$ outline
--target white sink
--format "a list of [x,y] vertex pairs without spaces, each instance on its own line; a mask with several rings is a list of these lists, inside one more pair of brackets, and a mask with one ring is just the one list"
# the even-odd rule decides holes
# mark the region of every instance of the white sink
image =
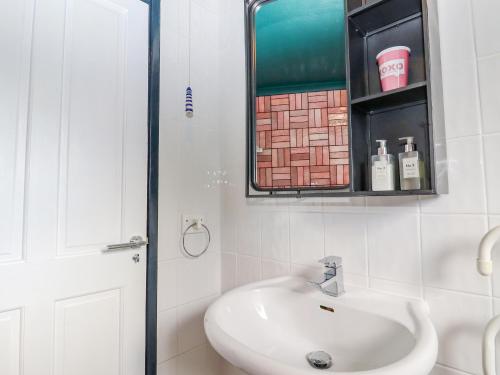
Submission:
[[[210,342],[217,352],[234,366],[251,375],[311,375],[320,373],[352,375],[428,375],[435,364],[438,346],[435,330],[430,319],[425,301],[401,298],[360,288],[348,287],[345,296],[334,298],[323,294],[308,284],[304,279],[288,277],[246,285],[224,295],[214,302],[205,315],[205,330]],[[334,361],[331,368],[323,370],[314,369],[305,358],[312,351],[323,351],[329,353]]]

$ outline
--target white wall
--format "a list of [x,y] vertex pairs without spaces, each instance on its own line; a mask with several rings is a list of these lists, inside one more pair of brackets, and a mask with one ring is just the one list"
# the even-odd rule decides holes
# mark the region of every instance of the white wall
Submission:
[[245,73],[242,0],[222,0],[221,52],[223,56],[220,67],[224,110],[222,114],[221,131],[224,135],[222,151],[223,166],[228,173],[230,184],[224,189],[222,199],[222,289],[226,290],[248,282],[284,274],[308,272],[318,259],[325,255],[333,254],[344,256],[348,281],[381,290],[426,298],[440,338],[439,366],[435,369],[434,375],[481,374],[481,336],[484,325],[495,312],[500,313],[500,257],[497,257],[495,276],[491,279],[480,277],[475,269],[476,250],[479,240],[489,227],[500,224],[500,146],[500,45],[499,0],[438,0],[440,17],[446,127],[448,158],[450,195],[431,198],[383,198],[283,200],[248,200],[244,198],[245,176]]
[[[218,89],[221,79],[219,73],[219,0],[192,0],[192,34],[191,81],[193,89],[195,116],[190,120],[184,114],[185,93],[188,77],[188,0],[162,0],[162,42],[160,138],[159,257],[158,356],[158,375],[220,375],[220,359],[207,343],[203,329],[203,315],[207,306],[220,292],[220,188],[215,182],[220,163],[219,132],[219,116],[220,110]],[[187,259],[180,250],[181,214],[203,214],[212,234],[212,241],[209,251],[199,260]],[[204,237],[198,238],[191,236],[187,242],[195,250],[202,248]]]

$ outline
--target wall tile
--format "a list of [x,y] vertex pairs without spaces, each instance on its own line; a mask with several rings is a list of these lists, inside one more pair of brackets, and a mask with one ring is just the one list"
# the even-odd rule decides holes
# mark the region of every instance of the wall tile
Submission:
[[177,359],[177,375],[221,375],[222,367],[221,359],[209,345],[203,345],[181,355]]
[[262,217],[262,256],[265,258],[272,259],[284,262],[290,262],[290,217],[288,212],[277,212],[275,213],[264,213]]
[[383,292],[397,295],[402,296],[406,296],[414,298],[422,298],[422,287],[419,285],[396,282],[389,280],[375,278],[371,277],[369,280],[369,287],[375,290]]
[[475,260],[477,256],[478,245],[487,228],[487,221],[486,216],[465,215],[460,216],[450,215],[439,215],[435,216],[423,215],[422,220],[422,237],[423,273],[425,285],[437,288],[448,289],[487,295],[489,294],[489,280],[479,275],[475,268]]
[[479,57],[486,56],[495,53],[500,53],[500,42],[496,36],[500,34],[500,25],[497,17],[500,11],[500,3],[495,0],[472,0],[474,18],[474,22],[476,34],[477,52]]
[[172,358],[178,354],[177,318],[177,312],[175,308],[169,310],[160,312],[158,315],[158,329],[157,356],[158,364]]
[[372,277],[410,284],[420,284],[420,280],[419,231],[419,223],[418,216],[405,214],[381,214],[377,215],[369,215],[367,220],[368,228],[369,270],[370,276]]
[[467,375],[467,373],[446,367],[439,365],[437,365],[432,371],[430,374],[431,375]]
[[406,197],[367,197],[366,200],[367,208],[367,212],[371,213],[374,212],[397,212],[418,213],[418,197],[412,196],[408,196]]
[[237,368],[236,368],[227,362],[223,365],[223,370],[222,375],[249,375]]
[[[211,254],[219,251],[215,244],[216,240],[215,237],[215,233],[211,235],[209,240],[208,232],[205,231],[197,233],[187,233],[184,237],[184,245],[187,251],[188,251],[192,254],[199,254],[205,249],[210,239],[210,242],[208,250],[205,254]],[[214,227],[207,222],[205,224],[209,228],[210,232],[214,232]],[[185,255],[185,250],[183,250],[181,254]]]
[[262,279],[261,272],[261,260],[260,258],[241,255],[238,255],[237,262],[237,285],[242,285],[258,281]]
[[[252,209],[257,209],[261,212],[270,213],[279,213],[277,212],[285,213],[289,213],[289,207],[290,203],[296,199],[292,198],[271,199],[265,198],[248,198],[246,201],[247,206]],[[241,199],[241,194],[237,197]],[[244,179],[244,177],[241,178]]]
[[[160,78],[160,124],[163,125],[165,121],[170,121],[176,119],[182,114],[182,107],[184,98],[177,93],[185,88],[185,82],[182,75],[166,75],[162,74]],[[180,40],[177,34],[173,33],[169,33],[163,49],[161,55],[161,71],[183,71],[184,67],[180,64],[179,47]],[[167,128],[161,127],[174,134],[178,129],[175,127]],[[176,145],[172,145],[172,149],[176,149]],[[160,134],[160,138],[164,134]]]
[[186,352],[205,343],[206,343],[206,337],[204,331],[204,315],[209,305],[214,301],[215,297],[208,298],[184,305],[178,307],[177,312],[177,322],[178,342],[179,352]]
[[296,277],[300,277],[306,280],[316,280],[324,271],[324,267],[320,263],[316,263],[311,265],[304,265],[293,263],[291,265],[291,274]]
[[470,0],[440,0],[437,4],[439,13],[440,39],[441,57],[443,65],[447,68],[452,63],[467,60],[475,60],[474,47],[474,33],[471,14]]
[[[162,20],[164,20],[164,24],[162,28],[165,32],[162,36],[167,35],[167,32],[177,34],[178,32],[179,5],[179,0],[170,0],[168,1],[163,1],[161,4],[161,12]],[[162,43],[164,43],[164,39],[162,39]]]
[[[159,176],[159,191],[169,193],[160,194],[158,203],[159,217],[158,227],[159,243],[158,255],[160,260],[166,260],[178,258],[180,255],[179,243],[180,225],[181,221],[178,213],[180,189],[177,179],[170,178],[180,174],[179,161],[180,155],[178,145],[175,144],[170,147],[164,147],[160,149],[160,162],[162,166],[162,172]],[[168,126],[172,120],[162,119],[160,126],[170,130],[160,133],[160,144],[168,143],[167,139],[176,138],[176,131],[172,129]]]
[[[160,169],[159,226],[159,261],[174,260],[170,262],[160,262],[159,277],[158,362],[159,375],[221,375],[220,358],[205,344],[203,330],[203,311],[210,300],[205,298],[219,294],[221,289],[221,215],[222,206],[220,186],[217,181],[221,167],[219,127],[222,109],[219,62],[221,58],[219,43],[219,0],[192,1],[192,31],[191,82],[194,89],[195,116],[188,120],[184,113],[185,90],[188,82],[188,2],[181,0],[164,0],[162,6],[162,29],[161,35],[162,57],[160,92]],[[186,259],[180,248],[180,218],[183,213],[198,213],[204,215],[211,232],[212,240],[209,251],[198,260]],[[188,245],[194,249],[204,246],[204,236],[188,236]],[[223,240],[226,249],[236,250],[235,236],[226,235]]]
[[238,217],[237,236],[237,252],[240,254],[255,256],[260,256],[261,242],[261,231],[260,223],[261,219],[259,214],[248,210],[245,214]]
[[262,259],[262,279],[269,279],[279,277],[286,276],[290,274],[290,263],[279,262],[272,260]]
[[348,272],[344,272],[344,274],[345,284],[350,286],[351,285],[356,287],[367,288],[369,287],[369,279],[367,275],[365,275],[353,274]]
[[237,265],[237,258],[236,254],[229,253],[223,252],[221,255],[222,259],[221,264],[221,291],[224,292],[228,291],[232,289],[237,285],[236,281]]
[[484,189],[483,164],[480,137],[469,137],[447,141],[449,194],[436,197],[421,197],[421,206],[424,213],[475,213],[480,214],[486,212],[486,201]]
[[480,95],[481,101],[483,125],[483,131],[486,133],[496,133],[500,132],[500,54],[479,60],[478,66],[481,91]]
[[166,215],[160,215],[158,228],[159,230],[159,240],[158,256],[160,261],[164,261],[176,259],[181,256],[181,252],[179,240],[179,236],[181,229],[180,221],[177,214],[177,210],[174,206],[173,212],[167,218]]
[[157,375],[177,375],[177,360],[176,358],[172,358],[172,359],[167,361],[160,364],[159,365],[157,369]]
[[[500,299],[496,298],[493,301],[494,316],[498,316],[500,313]],[[496,373],[498,374],[500,371],[500,353],[497,349],[496,352]],[[500,347],[500,337],[497,335],[495,342],[496,348]]]
[[315,197],[313,198],[294,199],[289,203],[290,208],[290,212],[297,212],[295,213],[302,212],[322,212],[323,210],[324,199]]
[[228,252],[235,252],[237,248],[237,214],[234,209],[231,209],[232,202],[228,200],[229,193],[225,193],[223,197],[222,208],[223,215],[221,215],[221,224],[224,229],[221,234],[221,250]]
[[364,212],[366,207],[366,197],[348,197],[346,198],[324,198],[322,204],[323,212]]
[[463,136],[479,134],[479,102],[476,94],[478,90],[477,79],[477,70],[474,49],[473,29],[470,4],[469,0],[442,0],[437,3],[439,11],[441,59],[442,66],[444,101],[446,120],[446,134],[449,139]]
[[[434,143],[435,147],[435,160],[436,170],[435,168],[436,185],[437,191],[439,191],[441,195],[445,195],[449,194],[448,162],[446,139],[442,139]],[[419,197],[421,208],[423,205],[422,200],[432,201],[436,198],[425,197],[427,198]]]
[[158,311],[167,310],[177,305],[177,261],[170,261],[168,262],[160,262],[158,266]]
[[443,72],[444,107],[446,119],[446,138],[451,139],[466,136],[478,135],[480,131],[479,101],[476,93],[478,93],[477,70],[477,63],[472,60],[465,60],[458,63],[451,63]]
[[202,257],[197,259],[184,259],[179,261],[177,275],[178,304],[180,305],[219,293],[220,289],[220,263],[221,259],[219,254],[206,254]]
[[438,359],[439,363],[471,373],[478,374],[482,373],[481,356],[481,344],[483,329],[491,315],[491,299],[474,295],[458,293],[435,289],[425,288],[425,296],[430,306],[431,318],[436,328],[439,339],[439,352]]
[[319,259],[323,258],[325,253],[324,248],[324,224],[322,214],[308,213],[292,213],[290,217],[291,251],[292,262],[306,265],[315,264]]
[[215,15],[220,14],[221,10],[225,9],[220,7],[222,2],[219,0],[193,0],[191,1],[195,2],[206,9],[206,10],[215,14]]
[[500,189],[500,175],[499,171],[500,159],[500,134],[496,135],[484,136],[484,143],[485,161],[488,205],[488,212],[491,214],[500,214],[500,197],[499,193]]
[[343,257],[344,272],[346,272],[363,275],[367,275],[366,218],[362,215],[336,214],[332,214],[324,213],[325,229],[325,256],[332,255]]
[[[500,295],[500,243],[497,243],[492,252],[493,267],[492,282],[493,295],[498,298]],[[500,225],[500,216],[489,216],[489,229],[492,229]]]

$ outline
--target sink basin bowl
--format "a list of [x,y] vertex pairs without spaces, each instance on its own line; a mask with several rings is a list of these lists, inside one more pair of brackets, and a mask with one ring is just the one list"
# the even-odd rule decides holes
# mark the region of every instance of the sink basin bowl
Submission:
[[[234,366],[251,375],[312,375],[321,372],[329,374],[348,375],[428,375],[436,362],[438,346],[435,330],[430,320],[425,302],[417,299],[407,299],[360,288],[348,287],[346,294],[338,299],[325,295],[301,278],[287,277],[245,285],[224,295],[212,304],[205,315],[205,331],[210,342],[216,351]],[[306,359],[307,353],[323,351],[331,355],[333,364],[330,368],[321,370],[313,368]]]

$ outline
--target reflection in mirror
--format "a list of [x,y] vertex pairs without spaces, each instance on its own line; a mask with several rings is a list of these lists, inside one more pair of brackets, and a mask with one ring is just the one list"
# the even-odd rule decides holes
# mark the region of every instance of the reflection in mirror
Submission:
[[253,110],[251,116],[251,164],[253,188],[261,191],[302,190],[330,190],[346,188],[350,179],[349,156],[348,116],[346,82],[344,0],[272,0],[258,1],[252,12],[251,71]]

